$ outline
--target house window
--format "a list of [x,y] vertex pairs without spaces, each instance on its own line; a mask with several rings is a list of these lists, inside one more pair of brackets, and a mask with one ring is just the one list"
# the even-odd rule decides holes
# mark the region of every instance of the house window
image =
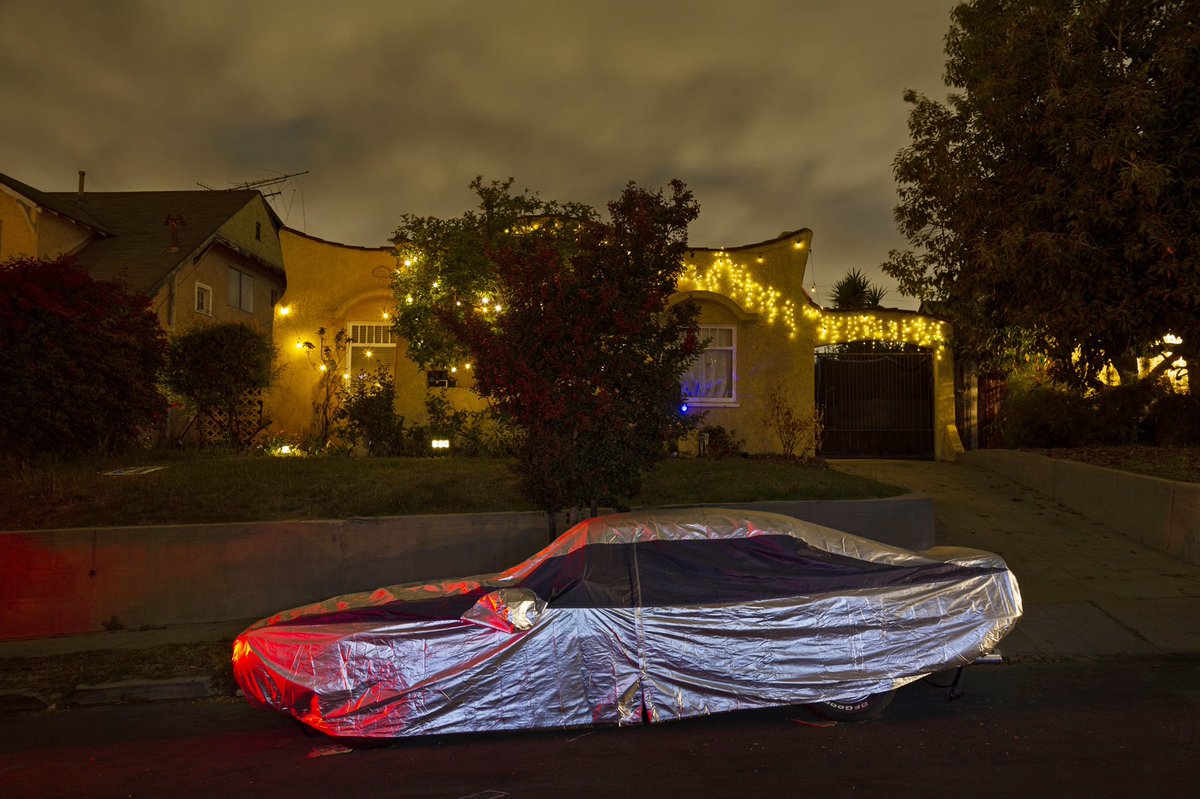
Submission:
[[199,313],[207,315],[212,315],[212,290],[210,286],[197,282],[195,285],[195,299],[194,310]]
[[261,222],[255,222],[255,238],[257,241],[261,241],[261,228],[262,230]]
[[457,387],[457,381],[455,376],[449,370],[441,369],[435,369],[427,371],[427,388],[453,388]]
[[231,267],[228,270],[228,304],[247,312],[253,312],[253,276]]
[[692,364],[682,378],[682,392],[694,405],[709,405],[732,404],[736,403],[736,328],[731,325],[700,326],[699,338],[707,341],[706,349]]
[[374,374],[382,365],[389,373],[394,376],[397,360],[397,351],[396,336],[390,325],[365,322],[352,322],[348,325],[352,342],[348,345],[349,365],[349,372],[352,376]]

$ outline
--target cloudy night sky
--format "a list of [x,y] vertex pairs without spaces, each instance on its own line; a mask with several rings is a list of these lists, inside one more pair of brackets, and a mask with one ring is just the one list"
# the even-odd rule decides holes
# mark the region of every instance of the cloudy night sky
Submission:
[[510,178],[548,198],[604,205],[629,180],[657,187],[678,176],[696,193],[702,213],[689,232],[694,246],[731,246],[756,242],[802,226],[814,230],[812,270],[823,302],[831,283],[858,266],[890,289],[884,304],[914,308],[877,269],[889,249],[905,246],[891,218],[896,196],[890,162],[907,141],[905,88],[942,97],[943,40],[955,0],[815,0],[716,2],[524,2],[361,2],[0,0],[0,171],[45,191],[74,191],[79,169],[86,170],[88,191],[177,190],[231,185],[306,169],[273,202],[288,225],[323,238],[357,245],[385,245],[402,213],[453,217],[473,205],[467,183],[475,176]]

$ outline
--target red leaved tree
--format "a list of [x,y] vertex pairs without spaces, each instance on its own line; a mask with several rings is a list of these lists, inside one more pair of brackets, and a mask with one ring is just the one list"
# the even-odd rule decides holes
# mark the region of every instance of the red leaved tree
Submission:
[[[519,460],[524,494],[548,512],[597,502],[620,505],[640,492],[640,476],[665,456],[667,443],[686,433],[692,422],[680,413],[679,377],[699,352],[695,307],[689,303],[667,304],[683,266],[687,226],[699,212],[691,192],[680,181],[671,182],[669,195],[630,184],[608,206],[608,222],[584,205],[560,205],[510,193],[511,182],[484,184],[478,178],[473,186],[481,198],[480,210],[451,221],[406,218],[395,239],[407,264],[395,281],[398,329],[411,341],[410,354],[424,367],[438,367],[463,354],[473,360],[476,391],[527,432]],[[448,342],[450,349],[430,347],[430,342]]]
[[26,457],[37,453],[65,453],[115,447],[132,441],[141,429],[163,417],[166,404],[155,383],[165,356],[165,338],[146,297],[128,292],[121,284],[94,280],[68,256],[52,259],[16,258],[0,265],[0,450]]

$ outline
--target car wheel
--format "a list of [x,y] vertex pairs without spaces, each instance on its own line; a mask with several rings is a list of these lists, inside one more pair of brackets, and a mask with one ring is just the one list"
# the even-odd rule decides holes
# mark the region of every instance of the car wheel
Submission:
[[824,718],[835,721],[858,722],[870,721],[878,717],[891,703],[895,694],[895,690],[846,699],[815,703],[809,706],[814,713]]

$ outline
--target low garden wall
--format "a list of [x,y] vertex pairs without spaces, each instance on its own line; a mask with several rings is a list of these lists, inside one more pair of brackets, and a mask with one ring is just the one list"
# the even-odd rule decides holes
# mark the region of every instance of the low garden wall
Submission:
[[1012,450],[977,450],[964,453],[960,459],[965,463],[980,466],[1047,495],[1071,509],[1142,543],[1194,564],[1200,565],[1200,483],[1172,481],[1083,463]]
[[[364,519],[0,532],[0,641],[87,632],[120,626],[128,628],[260,618],[287,608],[345,593],[399,583],[500,571],[525,559],[547,543],[546,517],[540,512],[389,517]],[[739,506],[783,513],[908,548],[923,549],[934,545],[932,499],[909,494],[898,498],[859,501],[759,503]]]

